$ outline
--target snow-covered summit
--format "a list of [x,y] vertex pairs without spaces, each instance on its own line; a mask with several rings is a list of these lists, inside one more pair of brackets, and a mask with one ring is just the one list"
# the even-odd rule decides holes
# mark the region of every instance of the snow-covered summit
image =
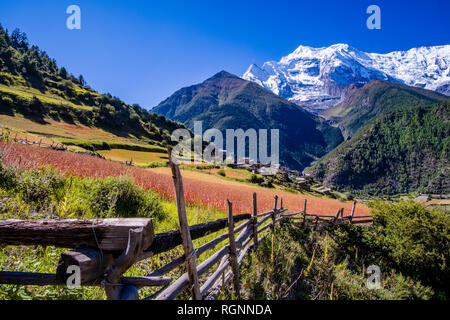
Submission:
[[450,45],[414,48],[407,51],[398,51],[385,54],[369,53],[363,52],[346,44],[336,44],[329,47],[315,48],[304,46],[300,46],[292,53],[282,58],[279,62],[273,61],[265,62],[262,67],[252,64],[242,77],[247,80],[253,81],[281,96],[317,112],[339,103],[348,91],[351,85],[361,86],[373,80],[385,80],[437,91],[449,95],[450,91]]

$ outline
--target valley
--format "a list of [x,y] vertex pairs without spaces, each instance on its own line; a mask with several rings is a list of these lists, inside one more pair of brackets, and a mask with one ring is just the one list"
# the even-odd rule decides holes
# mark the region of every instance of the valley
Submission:
[[[424,47],[386,54],[365,53],[343,43],[324,48],[301,47],[278,62],[268,61],[260,68],[253,64],[241,78],[223,70],[196,84],[182,87],[151,109],[128,103],[109,93],[101,93],[88,86],[82,75],[75,77],[38,47],[29,45],[26,35],[16,31],[11,33],[0,27],[0,223],[6,231],[10,223],[43,225],[73,222],[83,224],[91,244],[70,241],[68,248],[42,242],[42,237],[29,237],[32,245],[8,242],[8,232],[3,231],[4,243],[0,243],[0,299],[111,299],[110,286],[125,285],[124,278],[139,284],[120,287],[120,299],[126,297],[126,290],[135,290],[133,298],[205,299],[188,285],[205,293],[217,283],[223,284],[214,299],[298,299],[302,300],[445,299],[449,296],[449,241],[450,147],[449,46]],[[228,129],[279,129],[280,163],[261,164],[258,159],[233,157],[232,163],[194,161],[183,152],[184,163],[176,166],[168,157],[177,146],[172,134],[181,128],[190,143],[195,121],[202,121],[204,129],[217,129],[222,134]],[[5,282],[11,271],[56,278],[66,249],[70,255],[84,249],[94,254],[81,261],[94,266],[102,286],[75,288]],[[126,224],[114,229],[122,236],[120,251],[103,249],[96,236],[117,236],[115,232],[96,233],[95,228],[105,222]],[[383,270],[383,283],[375,290],[366,285],[367,270],[375,264]],[[146,225],[132,229],[128,224],[139,220]],[[213,152],[221,157],[226,150],[216,147]],[[117,280],[109,282],[109,276],[120,270]],[[203,276],[196,285],[192,276]],[[201,150],[209,143],[201,138]],[[57,238],[50,229],[50,238]]]

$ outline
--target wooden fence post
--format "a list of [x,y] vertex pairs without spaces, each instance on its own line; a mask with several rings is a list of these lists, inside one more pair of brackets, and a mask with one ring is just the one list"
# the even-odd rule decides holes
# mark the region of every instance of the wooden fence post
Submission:
[[274,231],[276,218],[277,210],[278,197],[276,194],[274,197],[274,206],[272,214],[272,231]]
[[352,209],[349,220],[351,224],[355,211],[356,205],[356,202],[358,201],[354,200]]
[[283,207],[283,199],[281,196],[280,201],[280,210],[281,210],[285,209]]
[[257,221],[257,194],[255,193],[253,193],[253,209],[252,218],[253,234],[254,250],[256,250],[258,244],[258,240]]
[[229,245],[230,245],[229,256],[233,274],[233,284],[236,296],[239,300],[240,296],[240,281],[239,266],[237,258],[236,246],[234,232],[234,221],[232,209],[232,203],[227,199],[228,207],[228,223]]
[[340,213],[340,209],[338,209],[336,214],[333,220],[333,225],[337,225],[336,224],[339,218]]
[[303,217],[303,227],[307,226],[306,225],[306,219],[307,211],[306,213],[307,204],[307,200],[305,197],[304,202]]
[[172,160],[172,151],[170,147],[168,150],[169,162],[171,168],[175,189],[176,203],[180,227],[181,236],[183,241],[183,246],[185,253],[188,275],[191,287],[192,297],[195,300],[201,300],[202,298],[200,293],[200,289],[197,271],[196,260],[197,258],[193,246],[187,220],[183,187],[181,174],[178,166]]

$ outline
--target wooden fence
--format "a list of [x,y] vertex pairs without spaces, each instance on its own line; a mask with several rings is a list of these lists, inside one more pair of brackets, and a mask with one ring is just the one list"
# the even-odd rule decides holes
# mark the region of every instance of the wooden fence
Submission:
[[[72,267],[76,266],[80,272],[80,286],[100,286],[104,288],[108,299],[115,300],[138,299],[138,289],[149,286],[162,287],[159,291],[146,299],[166,300],[174,299],[188,288],[193,299],[216,299],[224,285],[232,283],[236,296],[240,298],[240,266],[249,250],[254,250],[275,227],[281,221],[292,223],[307,228],[319,229],[332,227],[344,223],[371,224],[371,216],[355,216],[356,200],[350,214],[344,217],[342,208],[333,216],[307,213],[307,200],[305,199],[301,211],[287,213],[288,209],[283,207],[283,199],[275,195],[273,209],[267,212],[258,213],[257,195],[253,193],[253,207],[251,213],[234,215],[232,202],[228,201],[228,218],[188,227],[185,207],[182,181],[178,166],[171,163],[174,182],[180,229],[155,235],[152,220],[136,218],[132,219],[64,220],[41,220],[35,221],[13,220],[0,220],[0,245],[33,245],[52,246],[72,249],[61,254],[55,274],[0,271],[0,284],[29,285],[66,285],[71,274]],[[122,275],[134,264],[145,259],[151,259],[154,255],[172,250],[182,244],[185,253],[161,268],[143,277],[126,277]],[[226,231],[222,234],[197,248],[193,246],[192,240],[199,239],[221,230]],[[166,276],[169,272],[184,264],[188,271],[176,280]],[[207,251],[215,248],[225,241],[227,243],[216,251],[204,261],[198,264],[198,257]],[[207,274],[206,280],[200,278]]]

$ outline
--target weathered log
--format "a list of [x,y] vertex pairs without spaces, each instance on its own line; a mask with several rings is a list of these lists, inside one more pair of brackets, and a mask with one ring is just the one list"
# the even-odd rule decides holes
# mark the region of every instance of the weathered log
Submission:
[[118,219],[74,220],[0,220],[0,243],[8,245],[32,245],[53,246],[65,248],[78,248],[87,247],[98,248],[104,251],[117,252],[121,252],[126,249],[128,241],[128,234],[130,229],[143,228],[143,236],[149,240],[145,242],[150,243],[153,238],[153,227],[151,219],[134,218],[130,219]]
[[98,250],[90,248],[85,248],[76,250],[66,251],[61,254],[56,273],[58,280],[65,283],[71,274],[66,272],[69,266],[77,266],[80,268],[81,284],[96,280],[103,277],[107,270],[108,266],[112,264],[114,260],[113,255],[109,253],[103,253]]
[[[152,252],[156,254],[168,251],[182,244],[182,240],[180,231],[179,230],[175,231],[172,231],[155,235],[152,243],[150,247],[146,251]],[[189,230],[190,230],[191,239],[194,240],[205,236],[212,233],[222,230],[228,226],[228,219],[220,219],[215,221],[196,225],[190,226]],[[237,222],[244,220],[249,220],[252,216],[249,214],[242,214],[234,216],[234,221]]]
[[314,230],[317,230],[318,226],[319,218],[320,217],[316,216]]
[[271,232],[266,232],[265,234],[260,237],[259,242],[259,243],[263,241],[270,233]]

